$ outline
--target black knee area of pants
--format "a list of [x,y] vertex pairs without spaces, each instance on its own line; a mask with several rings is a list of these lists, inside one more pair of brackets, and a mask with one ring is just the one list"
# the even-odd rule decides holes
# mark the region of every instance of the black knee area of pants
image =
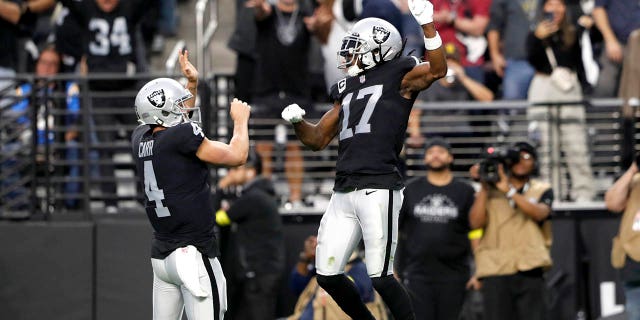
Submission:
[[324,290],[328,292],[345,313],[353,319],[364,320],[375,320],[365,305],[362,301],[358,291],[352,281],[347,278],[344,274],[326,276],[318,274],[316,279],[318,283]]
[[374,288],[381,296],[389,308],[396,320],[415,320],[415,315],[413,311],[408,293],[400,283],[391,275],[385,275],[387,276],[376,277],[372,277],[371,280]]
[[343,282],[341,278],[342,275],[338,275],[326,276],[318,274],[317,277],[317,281],[320,286],[326,291],[328,292],[332,290],[333,289],[339,288],[342,282]]
[[376,277],[372,277],[371,280],[374,287],[378,292],[383,291],[387,288],[393,285],[393,283],[397,281],[391,275],[387,275],[387,276]]

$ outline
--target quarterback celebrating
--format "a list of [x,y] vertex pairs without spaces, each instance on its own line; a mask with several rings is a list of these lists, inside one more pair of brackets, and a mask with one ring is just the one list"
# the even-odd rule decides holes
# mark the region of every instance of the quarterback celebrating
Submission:
[[189,81],[186,88],[173,79],[163,78],[154,79],[141,88],[136,97],[135,106],[140,126],[135,129],[132,135],[132,151],[145,195],[145,209],[154,230],[151,252],[153,275],[153,320],[179,320],[184,307],[189,319],[223,319],[227,306],[226,282],[218,258],[218,251],[214,233],[215,218],[208,181],[209,171],[206,163],[233,166],[245,164],[248,153],[248,121],[251,107],[236,99],[231,103],[230,114],[234,124],[233,136],[228,145],[207,139],[199,126],[191,118],[200,119],[198,108],[194,108],[198,74],[184,51],[179,57],[182,71]]
[[397,320],[416,319],[407,293],[393,276],[393,261],[397,240],[398,216],[402,203],[403,182],[398,166],[400,153],[404,140],[409,114],[418,93],[446,74],[445,54],[441,47],[442,42],[433,24],[433,6],[428,0],[409,0],[409,9],[422,28],[429,61],[423,64],[415,57],[402,56],[403,42],[399,33],[389,22],[375,18],[368,18],[358,21],[343,39],[341,48],[338,52],[339,68],[346,69],[349,76],[333,86],[330,93],[335,105],[315,125],[303,120],[305,111],[296,104],[287,106],[282,112],[282,117],[293,124],[296,134],[302,143],[314,150],[322,150],[338,135],[339,142],[334,191],[319,228],[316,255],[317,281],[352,319],[375,319],[361,301],[356,289],[343,271],[352,251],[360,240],[364,239],[366,265],[373,284]]

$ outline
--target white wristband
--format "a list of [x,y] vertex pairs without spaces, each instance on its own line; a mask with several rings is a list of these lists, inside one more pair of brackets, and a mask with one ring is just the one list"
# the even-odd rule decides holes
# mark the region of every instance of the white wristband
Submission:
[[428,50],[435,50],[441,47],[442,45],[442,40],[440,37],[438,32],[436,30],[436,36],[432,38],[430,38],[424,37],[425,47]]
[[507,193],[505,194],[508,199],[510,199],[517,193],[517,189],[515,187],[511,186]]

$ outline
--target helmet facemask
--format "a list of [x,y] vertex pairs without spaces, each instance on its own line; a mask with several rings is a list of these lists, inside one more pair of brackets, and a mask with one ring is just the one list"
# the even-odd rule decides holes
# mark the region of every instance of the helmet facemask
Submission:
[[[347,69],[349,76],[356,76],[361,72],[372,68],[386,61],[389,61],[401,55],[405,42],[401,40],[400,50],[394,50],[394,47],[386,43],[386,38],[380,41],[373,36],[371,40],[367,41],[366,39],[362,38],[360,34],[356,32],[351,32],[343,38],[341,48],[337,53],[338,57],[338,69]],[[381,29],[373,28],[374,31]]]
[[181,114],[183,121],[181,122],[193,122],[199,125],[201,124],[201,118],[202,120],[200,109],[199,107],[189,107],[185,105],[187,100],[194,99],[193,94],[189,93],[184,96],[178,99],[174,104],[174,108],[177,108]]

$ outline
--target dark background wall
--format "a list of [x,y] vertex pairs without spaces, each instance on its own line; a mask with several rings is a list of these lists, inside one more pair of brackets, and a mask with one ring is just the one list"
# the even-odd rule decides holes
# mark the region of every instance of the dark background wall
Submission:
[[[149,251],[152,231],[144,215],[123,214],[115,216],[94,216],[93,222],[73,221],[26,222],[0,222],[0,319],[92,319],[99,320],[122,319],[151,319],[152,272],[149,260]],[[611,268],[609,261],[611,239],[617,232],[619,216],[600,210],[562,210],[554,213],[553,223],[554,239],[552,251],[555,266],[548,272],[549,300],[551,307],[551,319],[575,319],[580,311],[589,319],[597,319],[603,312],[624,304],[617,272]],[[305,237],[316,234],[320,216],[316,215],[284,215],[287,265],[293,268]],[[284,274],[278,308],[279,315],[287,316],[293,308],[296,298],[288,291],[287,280],[290,269]],[[610,302],[603,310],[600,289],[602,284],[615,286],[616,297],[603,297]]]

